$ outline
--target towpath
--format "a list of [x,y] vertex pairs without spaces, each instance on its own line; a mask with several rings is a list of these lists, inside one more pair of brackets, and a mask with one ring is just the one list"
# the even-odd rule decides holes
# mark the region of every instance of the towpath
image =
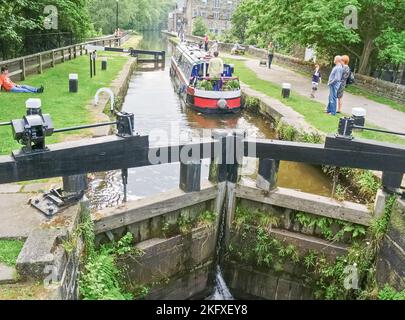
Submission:
[[[361,96],[356,95],[345,92],[344,101],[342,112],[350,115],[353,107],[360,107],[366,109],[367,113],[367,121],[373,125],[393,131],[405,132],[405,113],[394,109],[387,105],[376,102]],[[286,82],[292,84],[292,90],[302,96],[309,97],[311,90],[311,78],[275,64],[273,64],[271,69],[259,65],[259,59],[243,57],[246,66],[255,72],[260,79],[281,85]],[[328,79],[323,79],[324,84],[321,84],[314,100],[322,103],[327,104],[329,92],[326,83]],[[235,56],[226,55],[230,57],[235,58]]]

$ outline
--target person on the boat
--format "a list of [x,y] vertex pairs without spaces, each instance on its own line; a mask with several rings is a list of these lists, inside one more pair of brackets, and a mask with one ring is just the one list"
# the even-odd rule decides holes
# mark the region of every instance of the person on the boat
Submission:
[[208,70],[208,71],[210,78],[217,78],[217,79],[221,77],[224,71],[224,64],[223,60],[219,57],[219,54],[217,50],[215,53],[214,51],[214,58],[210,59]]
[[221,86],[221,77],[224,71],[224,64],[223,60],[219,57],[219,53],[217,51],[215,52],[214,53],[214,58],[210,59],[208,70],[209,77],[213,80],[214,84],[214,90],[219,91]]

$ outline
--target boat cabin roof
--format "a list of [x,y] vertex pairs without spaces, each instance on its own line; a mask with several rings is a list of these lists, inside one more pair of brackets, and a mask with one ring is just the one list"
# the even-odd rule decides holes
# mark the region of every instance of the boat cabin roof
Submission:
[[[176,52],[174,56],[175,59],[186,77],[197,77],[199,78],[207,76],[208,66],[212,56],[203,50],[198,47],[198,45],[187,43],[181,43],[176,48]],[[224,72],[222,76],[228,78],[233,76],[233,66],[224,63]]]

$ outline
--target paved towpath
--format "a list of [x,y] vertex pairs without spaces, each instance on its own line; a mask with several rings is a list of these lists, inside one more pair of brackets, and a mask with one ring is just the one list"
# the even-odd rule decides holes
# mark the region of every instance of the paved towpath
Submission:
[[[361,107],[367,110],[367,121],[376,126],[389,130],[401,132],[405,132],[405,113],[391,108],[387,105],[370,100],[362,96],[354,95],[346,92],[344,98],[344,102],[342,111],[347,114],[351,114],[352,107]],[[247,67],[254,71],[260,79],[272,82],[280,85],[285,82],[290,83],[294,92],[306,97],[310,97],[311,87],[311,78],[282,67],[278,65],[273,64],[271,69],[259,65],[259,60],[251,58],[243,58]],[[326,105],[328,100],[329,91],[327,85],[327,79],[323,79],[323,84],[321,84],[314,100]]]

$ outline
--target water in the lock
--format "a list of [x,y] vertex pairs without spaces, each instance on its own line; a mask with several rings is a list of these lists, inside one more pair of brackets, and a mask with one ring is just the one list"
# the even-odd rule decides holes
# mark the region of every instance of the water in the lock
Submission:
[[[169,74],[170,60],[173,47],[164,36],[157,32],[145,33],[139,49],[163,50],[167,52],[165,70],[153,70],[153,65],[146,65],[136,71],[131,80],[128,92],[122,110],[134,113],[135,117],[135,131],[142,135],[150,135],[150,145],[164,144],[169,141],[187,140],[200,137],[203,129],[242,129],[247,131],[250,137],[265,138],[274,138],[275,134],[270,122],[259,117],[243,113],[236,115],[214,115],[208,116],[199,114],[183,106],[173,87]],[[128,183],[128,198],[131,200],[156,194],[178,187],[180,168],[180,164],[166,164],[164,165],[130,169]],[[317,167],[301,164],[282,161],[278,178],[278,185],[315,194],[330,196],[331,192],[331,182]],[[122,200],[121,172],[113,172],[106,175],[96,175],[91,185],[90,197],[94,208],[99,208],[118,205]],[[246,160],[243,175],[254,178],[256,163],[255,159]],[[202,179],[207,179],[209,168],[209,160],[203,162],[202,173]]]

